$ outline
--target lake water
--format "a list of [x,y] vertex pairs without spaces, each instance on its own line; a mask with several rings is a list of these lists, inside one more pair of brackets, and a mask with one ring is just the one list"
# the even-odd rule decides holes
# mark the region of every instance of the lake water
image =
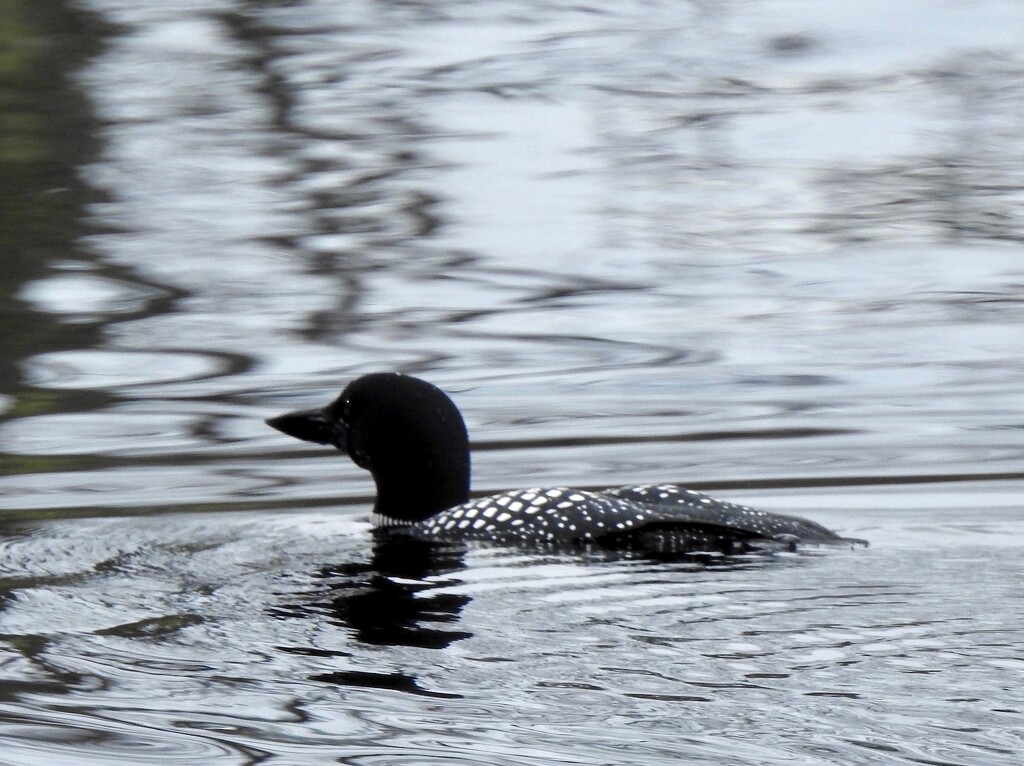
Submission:
[[[12,0],[0,20],[0,169],[3,341],[0,359],[0,764],[430,764],[1018,764],[1024,751],[1024,194],[1024,6],[1008,0],[833,4],[796,0],[457,3]],[[589,559],[492,549],[395,550],[370,541],[370,478],[342,456],[283,438],[261,421],[286,409],[327,402],[350,378],[374,369],[413,372],[447,389],[465,414],[474,442],[474,489],[670,481],[823,523],[872,546],[701,563]]]

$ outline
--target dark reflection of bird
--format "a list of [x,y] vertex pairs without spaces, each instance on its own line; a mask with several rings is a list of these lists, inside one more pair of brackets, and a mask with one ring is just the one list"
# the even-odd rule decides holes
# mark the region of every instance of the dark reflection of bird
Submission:
[[[276,618],[324,617],[352,631],[354,637],[364,644],[412,646],[427,648],[442,648],[473,634],[455,628],[463,608],[472,600],[467,595],[449,592],[447,588],[460,583],[455,574],[464,568],[465,546],[460,543],[440,542],[393,535],[380,530],[376,533],[370,561],[366,563],[347,563],[324,567],[314,574],[314,579],[323,583],[304,602],[277,605],[270,611]],[[293,648],[292,652],[318,654],[321,650]]]
[[378,491],[374,511],[377,525],[397,533],[424,540],[478,541],[555,550],[612,550],[659,556],[698,553],[736,553],[794,547],[799,543],[842,545],[862,542],[845,539],[816,523],[791,516],[773,514],[714,499],[672,484],[619,487],[598,492],[563,488],[537,488],[511,491],[470,500],[470,446],[464,422],[456,406],[441,389],[417,378],[395,373],[379,373],[363,376],[350,383],[336,400],[322,409],[285,414],[267,421],[270,426],[298,439],[335,446],[372,474]]

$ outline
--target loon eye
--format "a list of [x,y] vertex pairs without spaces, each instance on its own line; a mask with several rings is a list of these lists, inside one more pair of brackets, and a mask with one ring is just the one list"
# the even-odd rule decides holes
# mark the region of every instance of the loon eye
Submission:
[[346,421],[349,419],[352,413],[353,407],[351,399],[347,398],[342,401],[341,406],[341,411],[342,419]]

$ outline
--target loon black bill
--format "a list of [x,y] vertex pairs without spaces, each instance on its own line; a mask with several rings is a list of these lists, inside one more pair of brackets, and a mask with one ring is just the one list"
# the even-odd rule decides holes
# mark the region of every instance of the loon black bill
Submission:
[[346,429],[336,421],[331,420],[322,408],[286,413],[276,417],[267,419],[266,423],[277,430],[291,437],[302,440],[324,445],[332,445],[345,452],[347,446]]

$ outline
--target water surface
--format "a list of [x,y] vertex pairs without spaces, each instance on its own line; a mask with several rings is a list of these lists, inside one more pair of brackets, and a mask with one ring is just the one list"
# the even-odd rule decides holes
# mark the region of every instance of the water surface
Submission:
[[[856,12],[799,1],[452,4],[163,2],[14,3],[5,19],[0,167],[5,245],[0,452],[0,763],[428,763],[1017,764],[1022,741],[1022,430],[1021,93],[1023,12],[1014,2],[858,4]],[[584,559],[511,551],[374,549],[367,521],[371,483],[347,460],[276,435],[261,420],[284,409],[324,402],[354,375],[381,368],[417,373],[446,388],[464,411],[473,438],[475,489],[677,481],[764,508],[803,514],[873,546],[711,563]]]

